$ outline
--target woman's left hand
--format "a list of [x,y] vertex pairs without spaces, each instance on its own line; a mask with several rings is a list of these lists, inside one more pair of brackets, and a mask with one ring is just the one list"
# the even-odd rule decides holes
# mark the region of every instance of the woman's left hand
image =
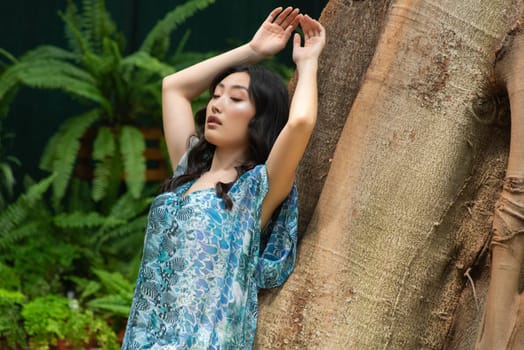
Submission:
[[304,43],[302,47],[301,42],[301,38],[299,34],[295,32],[293,51],[293,60],[297,65],[304,61],[311,60],[317,60],[325,45],[326,36],[324,27],[317,21],[306,15],[300,17],[300,25],[304,34]]
[[297,27],[302,15],[299,14],[299,9],[289,7],[284,10],[280,7],[273,10],[259,28],[250,42],[249,45],[255,52],[263,57],[270,57],[281,51],[286,45],[294,29]]

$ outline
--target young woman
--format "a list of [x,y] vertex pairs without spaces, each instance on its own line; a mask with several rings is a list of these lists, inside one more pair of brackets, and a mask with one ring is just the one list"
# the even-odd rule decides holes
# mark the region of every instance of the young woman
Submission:
[[[249,43],[166,77],[163,82],[163,111],[164,129],[171,162],[177,166],[173,178],[164,185],[162,194],[155,199],[150,210],[142,261],[122,349],[250,349],[253,343],[257,317],[257,292],[259,288],[271,288],[284,283],[294,267],[297,232],[297,196],[294,180],[295,171],[307,145],[316,120],[317,108],[317,74],[318,58],[325,44],[325,32],[320,23],[290,7],[273,9]],[[273,55],[284,48],[293,31],[300,24],[304,34],[304,43],[298,33],[293,38],[293,57],[298,73],[297,87],[289,107],[286,86],[271,72],[251,64]],[[211,94],[207,107],[196,115],[197,122],[203,122],[203,134],[198,140],[190,102],[209,87]]]

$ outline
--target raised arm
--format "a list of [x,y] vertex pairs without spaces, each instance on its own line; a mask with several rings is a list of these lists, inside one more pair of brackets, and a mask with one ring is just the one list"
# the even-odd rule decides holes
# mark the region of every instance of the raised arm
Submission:
[[273,10],[262,24],[250,42],[241,46],[187,68],[164,78],[162,89],[163,124],[166,141],[171,162],[174,168],[185,151],[189,137],[195,134],[195,129],[191,101],[197,97],[209,87],[214,76],[219,72],[232,65],[254,63],[271,56],[282,50],[285,46],[293,31],[297,27],[300,17],[299,10],[289,7],[284,10],[280,7]]
[[277,139],[270,153],[266,164],[268,173],[269,191],[264,201],[262,209],[262,226],[266,224],[273,212],[288,195],[292,187],[296,169],[303,155],[308,143],[317,118],[317,78],[318,58],[325,44],[325,30],[319,22],[306,15],[301,17],[300,22],[304,35],[304,42],[302,46],[299,34],[294,34],[293,59],[296,64],[298,75],[297,85],[291,102],[289,119]]

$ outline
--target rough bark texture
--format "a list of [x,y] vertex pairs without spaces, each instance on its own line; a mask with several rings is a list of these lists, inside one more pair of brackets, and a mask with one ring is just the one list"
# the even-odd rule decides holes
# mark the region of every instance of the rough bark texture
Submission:
[[[449,346],[448,339],[461,343],[452,337],[465,329],[455,323],[462,302],[475,306],[474,298],[467,298],[471,285],[466,275],[477,277],[470,268],[486,264],[482,257],[488,244],[491,212],[504,169],[504,132],[494,132],[494,127],[480,122],[471,111],[471,104],[486,90],[496,50],[517,18],[522,1],[405,1],[398,1],[391,6],[385,29],[342,132],[324,188],[312,219],[300,244],[296,270],[282,289],[266,294],[261,298],[259,328],[256,345],[260,349],[441,349]],[[484,290],[474,293],[482,298]]]
[[[371,61],[384,21],[391,0],[362,1],[344,0],[335,0],[329,2],[324,9],[320,18],[328,34],[327,43],[321,61],[319,69],[319,114],[316,128],[308,148],[300,165],[297,177],[297,181],[300,191],[300,233],[304,232],[316,205],[331,163],[336,144],[355,97],[360,87],[361,79]],[[289,84],[290,92],[294,91],[296,80],[296,75]]]
[[491,278],[485,308],[485,314],[479,334],[477,350],[515,350],[524,348],[524,295],[520,291],[520,279],[524,257],[524,35],[519,34],[509,43],[507,53],[497,65],[497,72],[502,75],[501,79],[506,85],[511,108],[511,139],[508,166],[502,192],[495,206],[493,225],[491,273]]

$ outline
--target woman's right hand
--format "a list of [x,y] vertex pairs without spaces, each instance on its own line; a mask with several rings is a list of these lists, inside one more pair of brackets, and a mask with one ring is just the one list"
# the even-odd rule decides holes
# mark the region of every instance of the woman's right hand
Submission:
[[249,46],[258,54],[265,58],[272,56],[281,51],[286,45],[292,33],[299,23],[301,16],[298,8],[289,7],[283,10],[282,7],[278,7],[271,12],[266,20],[262,24],[255,34],[251,41],[249,42]]

